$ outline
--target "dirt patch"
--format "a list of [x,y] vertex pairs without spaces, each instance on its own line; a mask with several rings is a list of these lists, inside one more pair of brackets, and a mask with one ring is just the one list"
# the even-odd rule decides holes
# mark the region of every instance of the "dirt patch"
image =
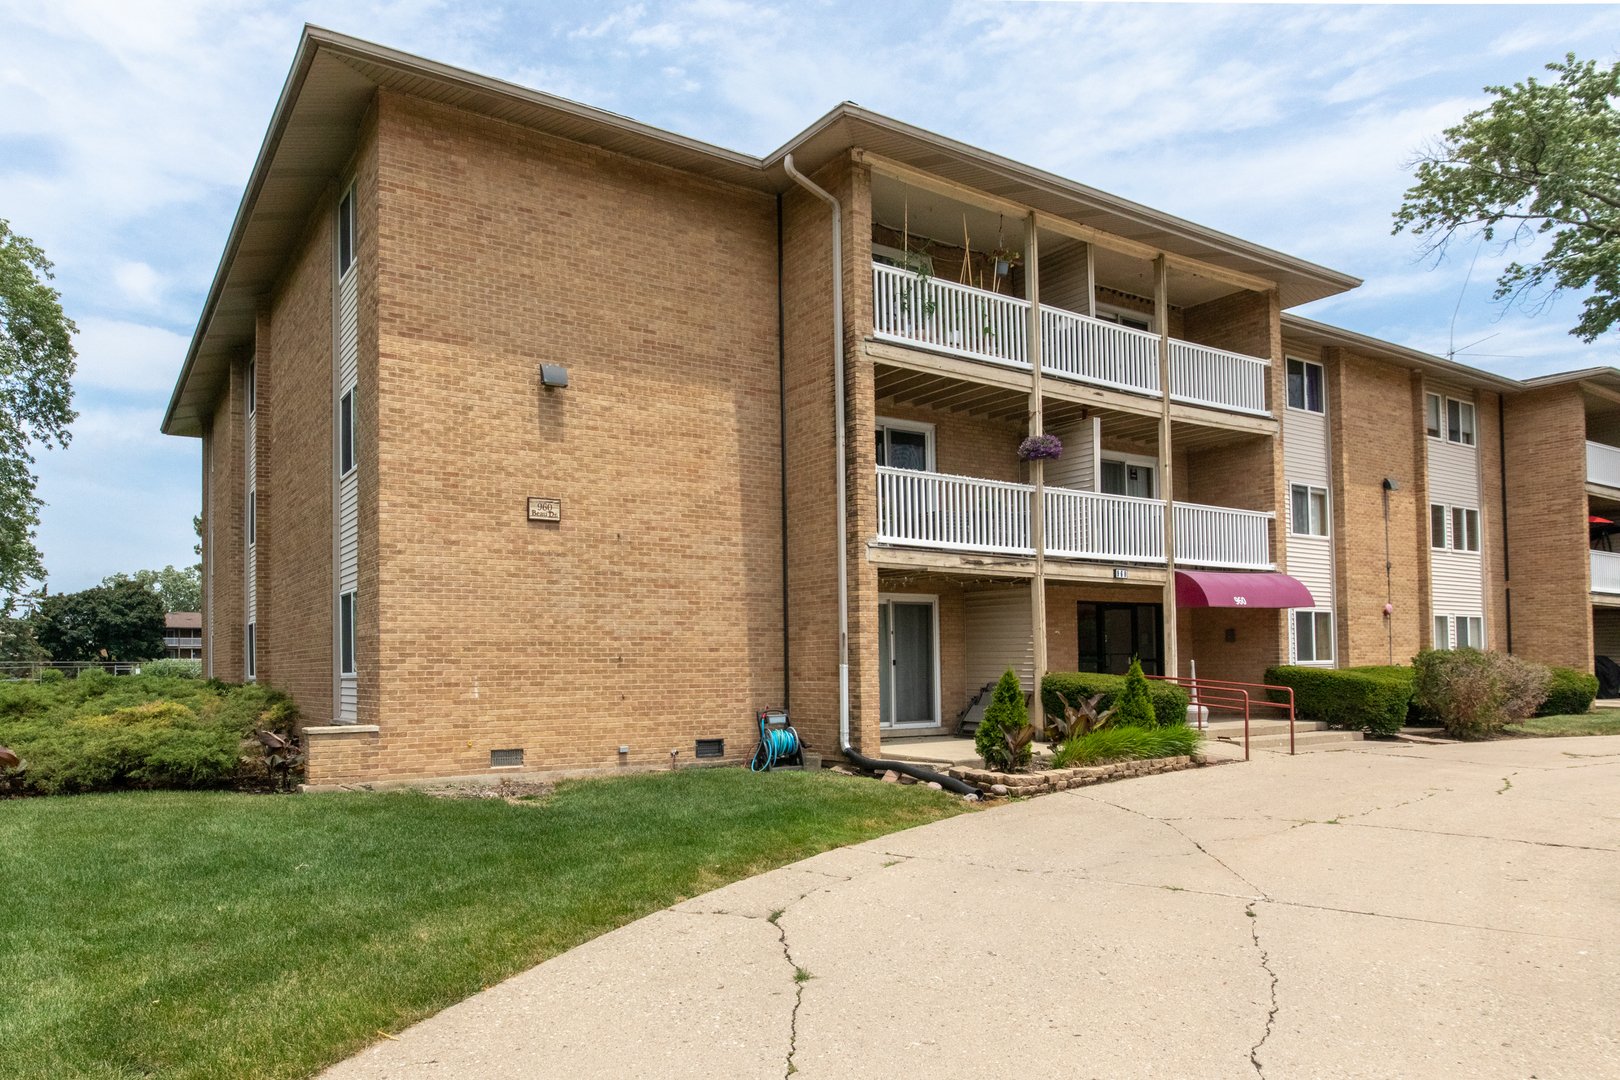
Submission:
[[529,806],[537,805],[533,800],[549,796],[555,792],[555,783],[502,779],[497,785],[461,784],[425,789],[423,793],[435,798],[446,799],[502,799],[514,805]]

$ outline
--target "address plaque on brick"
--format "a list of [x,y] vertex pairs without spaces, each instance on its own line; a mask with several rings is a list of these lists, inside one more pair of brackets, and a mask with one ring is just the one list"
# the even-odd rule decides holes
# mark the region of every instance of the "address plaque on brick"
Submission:
[[542,521],[561,522],[561,500],[557,498],[531,497],[527,499],[527,516],[529,521]]

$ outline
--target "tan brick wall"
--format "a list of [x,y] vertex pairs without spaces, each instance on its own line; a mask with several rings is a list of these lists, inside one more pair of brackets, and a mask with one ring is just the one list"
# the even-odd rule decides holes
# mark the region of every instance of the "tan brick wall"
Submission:
[[[1326,348],[1322,353],[1328,389],[1335,559],[1340,667],[1390,663],[1392,640],[1394,663],[1406,663],[1429,639],[1422,631],[1427,601],[1428,545],[1425,452],[1422,439],[1421,384],[1408,371],[1337,348]],[[1394,614],[1387,622],[1383,613],[1386,597],[1384,514],[1382,482],[1388,476],[1401,485],[1389,498],[1389,547]]]
[[244,676],[244,481],[245,477],[244,438],[246,357],[232,363],[224,397],[217,403],[205,436],[205,459],[211,471],[204,478],[207,511],[211,516],[211,537],[205,538],[205,556],[209,557],[204,582],[204,643],[205,671],[227,682],[240,682]]
[[1511,572],[1511,607],[1514,653],[1526,659],[1591,671],[1593,659],[1589,550],[1585,485],[1585,411],[1578,387],[1560,385],[1506,397],[1506,447],[1508,463],[1508,540]]
[[[753,712],[782,699],[774,201],[403,96],[382,94],[373,180],[361,160],[361,266],[375,259],[376,284],[362,276],[361,418],[363,511],[361,605],[362,720],[381,724],[378,771],[384,775],[452,775],[487,769],[490,749],[523,747],[528,768],[613,767],[626,743],[631,764],[665,763],[673,747],[690,761],[694,737],[724,737],[733,761],[753,750]],[[561,524],[526,521],[525,498],[561,497]],[[567,365],[571,386],[549,393],[538,385],[541,362]],[[364,315],[374,297],[377,331],[373,354]],[[363,678],[376,655],[377,682]]]
[[[1025,424],[990,420],[942,409],[921,408],[884,399],[876,402],[875,415],[883,418],[935,424],[936,470],[942,473],[1015,483],[1026,482],[1026,466],[1017,458],[1017,447],[1027,431]],[[872,435],[864,432],[863,462],[870,471],[875,459]],[[852,446],[858,441],[852,436]]]
[[1502,447],[1499,425],[1505,429],[1505,408],[1498,413],[1499,395],[1481,390],[1476,396],[1476,427],[1481,470],[1482,559],[1486,585],[1486,622],[1489,647],[1499,651],[1507,651],[1504,584],[1506,580],[1503,561],[1504,541]]
[[259,360],[260,501],[259,514],[259,623],[260,681],[291,693],[306,725],[327,724],[333,716],[333,518],[333,260],[336,186],[313,211],[301,243],[275,293],[268,320],[260,318],[268,343]]

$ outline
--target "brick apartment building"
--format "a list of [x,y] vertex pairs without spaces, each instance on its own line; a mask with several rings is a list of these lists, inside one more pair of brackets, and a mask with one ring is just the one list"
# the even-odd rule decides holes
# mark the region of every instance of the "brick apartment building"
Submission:
[[[1600,460],[1614,486],[1590,487],[1588,435],[1620,444],[1620,375],[1606,370],[1522,384],[1284,313],[1360,281],[844,104],[763,160],[719,149],[587,107],[308,27],[256,164],[163,426],[203,441],[204,661],[212,676],[266,681],[291,691],[303,711],[311,782],[532,770],[654,767],[722,739],[724,760],[752,752],[756,710],[785,704],[809,745],[833,757],[843,741],[872,756],[885,735],[948,731],[977,690],[1011,665],[1031,684],[1044,669],[1121,670],[1134,654],[1151,670],[1257,680],[1268,663],[1398,663],[1432,642],[1501,646],[1588,669],[1611,612],[1591,614],[1608,554],[1580,550],[1579,500],[1620,511],[1620,461]],[[1020,441],[1047,432],[1062,440],[1057,461],[1021,461]]]

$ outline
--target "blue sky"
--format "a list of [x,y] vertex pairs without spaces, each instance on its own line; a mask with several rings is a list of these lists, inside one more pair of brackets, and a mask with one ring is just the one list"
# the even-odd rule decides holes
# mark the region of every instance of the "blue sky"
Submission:
[[1490,283],[1511,254],[1482,249],[1465,287],[1471,250],[1437,267],[1419,259],[1413,239],[1389,234],[1415,149],[1485,100],[1482,86],[1525,79],[1568,51],[1612,63],[1620,49],[1620,5],[1318,5],[735,2],[606,4],[149,2],[117,0],[0,1],[0,216],[48,250],[67,309],[79,326],[78,420],[71,448],[40,453],[43,549],[53,591],[85,588],[109,573],[193,562],[191,520],[199,506],[199,442],[160,436],[159,422],[242,191],[305,20],[615,111],[691,136],[758,155],[773,149],[843,99],[1367,280],[1361,290],[1297,310],[1303,314],[1422,349],[1445,353],[1454,319],[1459,358],[1514,376],[1619,362],[1620,337],[1585,347],[1567,333],[1579,306],[1572,296],[1537,314],[1492,304]]

